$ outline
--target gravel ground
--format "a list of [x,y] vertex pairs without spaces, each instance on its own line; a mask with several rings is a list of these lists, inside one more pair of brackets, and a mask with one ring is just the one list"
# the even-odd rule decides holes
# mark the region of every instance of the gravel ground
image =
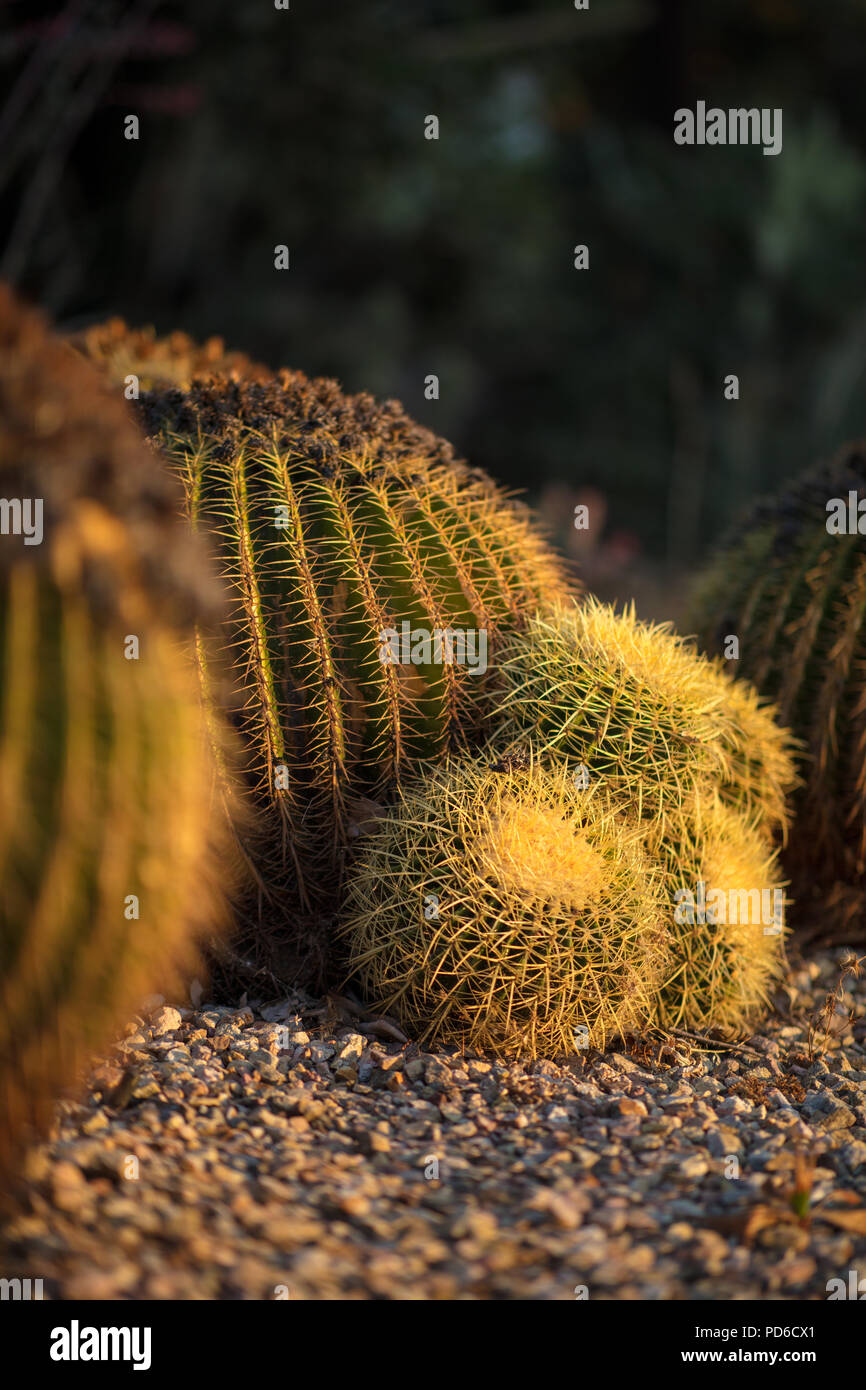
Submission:
[[[178,1009],[155,1002],[91,1076],[83,1101],[63,1101],[50,1140],[29,1153],[24,1191],[2,1234],[0,1269],[5,1277],[43,1278],[46,1297],[93,1299],[640,1299],[826,1299],[828,1279],[866,1276],[866,1002],[866,978],[849,978],[828,1025],[810,1036],[809,1022],[838,982],[843,952],[834,951],[797,968],[760,1035],[716,1053],[686,1038],[632,1040],[618,1051],[579,1053],[560,1066],[546,1061],[513,1065],[486,1058],[425,1053],[337,1003],[297,997],[262,1010]],[[789,1208],[796,1151],[814,1164],[810,1223],[798,1225]]]

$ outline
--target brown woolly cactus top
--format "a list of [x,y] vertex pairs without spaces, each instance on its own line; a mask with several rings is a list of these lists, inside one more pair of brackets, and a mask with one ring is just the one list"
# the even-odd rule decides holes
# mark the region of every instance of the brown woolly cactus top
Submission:
[[234,373],[249,379],[267,379],[270,370],[240,352],[226,352],[222,338],[213,336],[200,344],[183,332],[176,331],[164,338],[157,338],[154,328],[130,329],[122,318],[115,317],[69,337],[70,343],[85,356],[90,358],[117,382],[123,382],[127,375],[136,374],[143,390],[159,385],[188,386],[193,380],[218,374]]
[[139,433],[121,396],[77,353],[50,331],[42,315],[24,305],[8,287],[0,284],[0,493],[4,499],[42,499],[44,544],[26,545],[12,534],[0,537],[0,567],[23,560],[51,564],[58,578],[82,579],[90,600],[101,611],[130,613],[129,596],[147,592],[168,621],[186,624],[194,615],[217,611],[221,596],[202,549],[182,523],[182,499],[175,479],[161,467]]
[[337,381],[327,378],[309,378],[299,371],[283,369],[264,382],[235,376],[194,381],[186,392],[166,386],[143,394],[141,408],[145,428],[152,433],[202,434],[230,445],[242,442],[245,432],[275,436],[278,447],[286,450],[302,441],[305,460],[318,465],[325,476],[338,472],[341,457],[385,464],[402,464],[405,472],[415,463],[420,473],[433,465],[446,465],[477,481],[489,481],[483,470],[472,470],[456,460],[452,445],[414,421],[397,400],[379,401],[368,393],[345,395]]

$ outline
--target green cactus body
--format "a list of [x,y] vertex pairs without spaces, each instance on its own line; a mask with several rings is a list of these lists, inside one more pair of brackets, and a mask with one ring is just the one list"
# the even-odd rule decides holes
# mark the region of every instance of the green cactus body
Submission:
[[862,690],[866,663],[866,543],[860,534],[828,534],[828,501],[866,495],[866,450],[851,446],[829,464],[805,475],[774,499],[762,502],[745,518],[698,581],[687,620],[705,651],[716,654],[729,634],[739,638],[739,660],[727,663],[737,676],[747,678],[778,707],[779,718],[791,727],[798,743],[801,786],[794,803],[795,817],[785,862],[802,909],[799,922],[808,932],[813,905],[819,905],[821,933],[862,940],[863,873],[866,868],[866,704]]
[[669,821],[663,831],[653,823],[646,826],[646,847],[652,861],[659,868],[671,926],[674,969],[660,996],[657,1020],[664,1026],[703,1031],[710,1027],[732,1036],[754,1023],[766,1008],[771,984],[780,975],[784,961],[785,895],[777,864],[778,850],[768,844],[765,832],[706,789],[685,806],[679,824]]
[[[27,547],[13,531],[0,537],[0,1073],[0,1160],[7,1165],[27,1138],[28,1126],[44,1124],[53,1098],[145,993],[172,985],[179,968],[192,966],[199,936],[216,931],[227,911],[219,879],[231,880],[233,859],[210,806],[214,781],[196,673],[181,642],[192,620],[218,610],[219,591],[195,542],[177,521],[179,498],[134,430],[121,403],[68,348],[47,334],[40,319],[2,290],[0,297],[0,489],[5,499],[41,499],[44,509],[43,543]],[[138,660],[125,658],[130,635],[140,640]]]
[[[397,403],[343,395],[334,383],[284,371],[265,384],[228,378],[194,382],[188,391],[153,391],[141,399],[148,428],[183,478],[193,527],[213,541],[234,602],[226,624],[201,632],[199,650],[206,687],[216,692],[241,685],[234,716],[244,735],[248,776],[267,828],[267,841],[249,849],[271,922],[309,906],[318,913],[336,900],[347,842],[357,827],[357,803],[386,797],[418,766],[472,745],[490,714],[489,664],[503,633],[516,628],[543,598],[571,593],[571,585],[524,510],[479,473],[455,461],[449,446],[409,420]],[[470,634],[470,647],[462,651],[459,636],[436,645],[435,634]],[[409,634],[426,634],[402,650],[403,625]]]
[[643,850],[641,827],[613,809],[602,792],[579,793],[567,769],[543,770],[537,766],[498,772],[477,761],[457,759],[436,768],[407,786],[396,805],[372,830],[350,875],[340,929],[351,967],[371,1002],[397,1016],[414,1036],[507,1055],[560,1055],[642,1026],[654,1015],[659,991],[671,972],[665,909],[656,874]]
[[560,757],[585,768],[588,780],[601,779],[641,817],[665,829],[669,818],[677,825],[683,808],[701,789],[717,788],[724,800],[760,825],[768,837],[785,824],[785,798],[794,776],[786,737],[748,688],[737,689],[718,665],[696,655],[687,643],[666,628],[638,622],[632,610],[619,614],[590,597],[579,605],[555,605],[538,612],[524,632],[509,635],[501,650],[497,671],[500,687],[493,741],[498,746],[529,741],[540,758]]

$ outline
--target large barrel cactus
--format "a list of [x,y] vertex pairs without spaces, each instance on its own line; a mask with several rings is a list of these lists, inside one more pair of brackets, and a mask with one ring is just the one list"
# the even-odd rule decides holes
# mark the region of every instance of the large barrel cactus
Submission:
[[[266,380],[252,380],[241,370],[208,379],[204,364],[193,363],[188,389],[159,385],[140,397],[147,432],[184,480],[192,527],[212,539],[234,604],[226,622],[200,631],[198,650],[204,689],[217,708],[224,688],[241,689],[232,717],[243,733],[248,784],[260,810],[263,834],[245,843],[259,891],[240,914],[254,926],[247,943],[276,974],[321,979],[327,966],[323,925],[337,903],[347,849],[367,803],[386,799],[413,769],[473,745],[490,713],[491,670],[502,634],[521,627],[538,602],[573,592],[562,568],[523,507],[454,456],[449,445],[409,419],[397,402],[343,394],[335,382],[284,370]],[[119,387],[121,368],[135,370],[133,346],[121,355],[117,345],[103,357]],[[167,356],[157,343],[150,358]]]
[[0,882],[0,1157],[5,1165],[33,1125],[44,1123],[52,1098],[144,993],[172,984],[176,970],[193,962],[196,939],[216,929],[225,913],[220,881],[232,879],[232,856],[210,807],[215,784],[196,675],[183,634],[220,609],[220,591],[194,538],[181,521],[181,497],[137,432],[121,401],[67,345],[49,335],[41,319],[0,289]]
[[803,475],[774,498],[762,501],[736,525],[696,587],[686,624],[709,654],[736,652],[730,638],[737,638],[738,657],[727,662],[730,670],[750,681],[778,707],[779,717],[798,736],[801,780],[786,860],[799,908],[799,924],[805,933],[817,932],[843,940],[862,940],[866,846],[866,539],[858,530],[857,503],[866,497],[866,446],[856,445],[844,449],[833,461]]

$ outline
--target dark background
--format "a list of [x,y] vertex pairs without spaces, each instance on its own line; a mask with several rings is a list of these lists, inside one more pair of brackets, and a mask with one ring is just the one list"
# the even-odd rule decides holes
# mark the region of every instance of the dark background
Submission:
[[[108,316],[211,335],[266,361],[338,377],[347,389],[400,397],[410,412],[452,440],[460,452],[539,504],[560,542],[580,559],[588,584],[606,597],[635,595],[644,616],[676,616],[687,582],[745,502],[864,430],[866,358],[866,2],[859,0],[593,0],[586,12],[569,0],[293,0],[287,13],[268,0],[72,0],[65,6],[0,0],[0,271],[71,329]],[[759,147],[680,148],[673,143],[673,111],[703,99],[709,105],[784,108],[783,153],[766,158]],[[572,529],[574,504],[591,501],[589,535]],[[590,271],[573,269],[574,244],[589,244]],[[290,246],[291,270],[274,270],[275,244]],[[724,376],[739,375],[740,401],[723,399]],[[426,374],[440,376],[440,401],[424,401]],[[140,116],[139,142],[124,140],[124,116]],[[424,139],[425,115],[440,117],[439,142]]]

